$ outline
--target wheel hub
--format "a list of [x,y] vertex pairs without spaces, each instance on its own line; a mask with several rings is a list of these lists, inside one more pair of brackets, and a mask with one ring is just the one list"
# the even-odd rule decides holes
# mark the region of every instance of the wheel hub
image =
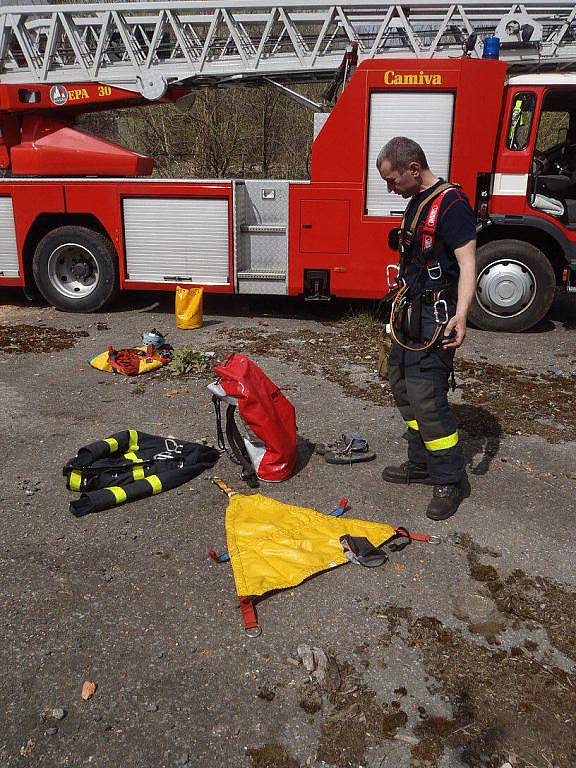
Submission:
[[67,297],[76,299],[83,298],[91,294],[97,287],[99,280],[99,269],[96,259],[89,249],[77,243],[68,243],[60,246],[53,251],[48,260],[48,274],[51,284],[58,292]]
[[73,264],[71,271],[74,276],[80,280],[87,278],[90,274],[90,265],[84,261],[80,261]]
[[527,266],[519,262],[511,260],[499,260],[485,267],[477,278],[477,299],[481,306],[490,314],[500,317],[512,317],[525,311],[534,299],[536,288],[536,282],[533,274]]

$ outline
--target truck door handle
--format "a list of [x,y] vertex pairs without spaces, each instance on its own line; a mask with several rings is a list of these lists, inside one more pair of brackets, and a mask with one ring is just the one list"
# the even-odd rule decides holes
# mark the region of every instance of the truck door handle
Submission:
[[304,224],[302,226],[303,229],[311,229],[312,227],[312,225],[308,225]]

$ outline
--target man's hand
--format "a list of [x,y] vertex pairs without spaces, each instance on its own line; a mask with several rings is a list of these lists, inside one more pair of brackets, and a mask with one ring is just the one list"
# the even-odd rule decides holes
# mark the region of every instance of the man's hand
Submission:
[[448,322],[445,329],[443,341],[442,343],[443,349],[458,349],[462,344],[466,335],[466,319],[458,315],[454,315]]

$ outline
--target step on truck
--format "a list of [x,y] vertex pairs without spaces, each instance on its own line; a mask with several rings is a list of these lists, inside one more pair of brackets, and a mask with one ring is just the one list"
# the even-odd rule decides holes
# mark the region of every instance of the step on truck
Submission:
[[[174,290],[177,284],[203,286],[207,292],[303,296],[314,301],[338,297],[378,300],[388,292],[387,268],[398,260],[387,244],[390,230],[397,227],[407,201],[387,191],[374,163],[381,147],[394,135],[407,135],[422,144],[434,173],[462,186],[476,211],[478,224],[478,282],[470,319],[482,329],[516,331],[530,329],[547,314],[558,286],[576,291],[576,74],[569,71],[576,61],[576,29],[570,2],[540,16],[539,6],[530,2],[503,12],[501,3],[447,5],[419,0],[383,8],[371,0],[339,6],[305,0],[275,5],[184,1],[160,7],[154,1],[0,8],[0,286],[36,287],[47,301],[63,311],[99,311],[119,290]],[[87,112],[190,100],[198,88],[238,86],[269,83],[316,112],[309,181],[222,179],[160,179],[152,177],[153,160],[75,129],[76,118]],[[327,80],[337,101],[317,104],[293,89],[294,84]],[[500,40],[500,59],[484,57],[483,38]]]

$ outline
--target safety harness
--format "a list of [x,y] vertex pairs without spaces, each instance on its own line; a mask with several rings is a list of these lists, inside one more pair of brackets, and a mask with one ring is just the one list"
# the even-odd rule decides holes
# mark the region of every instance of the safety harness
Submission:
[[[449,319],[447,297],[453,285],[446,280],[437,257],[436,242],[441,205],[446,194],[457,187],[448,183],[443,183],[434,187],[420,202],[413,213],[408,216],[408,208],[404,215],[398,235],[398,243],[400,255],[399,265],[390,265],[387,271],[388,283],[390,290],[389,299],[392,303],[390,318],[390,335],[399,346],[410,351],[421,352],[432,348],[437,342],[445,326]],[[408,257],[423,210],[430,204],[422,230],[421,249],[416,263],[435,284],[434,288],[417,287],[408,283],[405,276],[409,264]],[[421,338],[422,305],[432,306],[436,328],[432,337],[421,344],[410,345],[406,339],[416,340]],[[392,272],[397,272],[394,278]]]

